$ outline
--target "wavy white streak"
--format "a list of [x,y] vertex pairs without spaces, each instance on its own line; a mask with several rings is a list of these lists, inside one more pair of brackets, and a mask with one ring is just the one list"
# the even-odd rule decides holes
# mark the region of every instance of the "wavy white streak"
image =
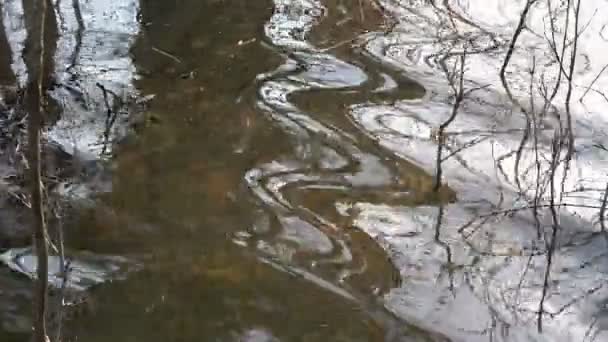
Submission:
[[[315,213],[292,202],[282,193],[289,188],[323,189],[329,185],[341,187],[360,186],[389,186],[392,181],[391,171],[384,165],[381,159],[361,150],[351,136],[334,127],[329,126],[297,108],[288,98],[292,94],[313,89],[338,89],[360,86],[369,79],[362,69],[340,60],[332,55],[319,51],[306,40],[308,33],[326,11],[318,1],[276,0],[274,13],[265,26],[265,32],[272,45],[287,53],[287,60],[278,69],[262,78],[258,91],[260,98],[259,107],[280,127],[285,131],[294,142],[294,157],[290,159],[280,159],[257,167],[248,172],[245,178],[252,191],[276,217],[280,230],[273,241],[264,242],[258,246],[263,252],[278,256],[289,262],[296,251],[305,250],[314,251],[316,264],[334,263],[350,267],[353,257],[346,244],[337,237],[331,237],[331,245],[328,242],[326,229],[335,230],[333,223],[327,222]],[[285,240],[299,246],[294,250],[284,245]],[[352,165],[353,170],[343,173],[338,170]],[[352,274],[359,271],[345,269],[343,274]]]

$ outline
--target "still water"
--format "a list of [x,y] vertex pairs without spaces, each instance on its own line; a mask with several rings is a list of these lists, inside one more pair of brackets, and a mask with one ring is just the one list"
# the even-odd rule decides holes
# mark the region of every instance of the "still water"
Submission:
[[[71,13],[67,0],[57,4],[59,40],[56,58],[58,81],[70,85],[53,91],[57,103],[76,117],[60,121],[48,134],[56,141],[85,155],[97,153],[89,135],[76,131],[85,122],[86,114],[75,115],[74,88],[96,88],[91,79],[107,79],[114,94],[136,93],[148,102],[128,119],[133,131],[109,150],[104,144],[103,154],[113,154],[103,177],[108,184],[87,196],[88,205],[74,205],[66,222],[66,244],[70,249],[133,257],[145,266],[124,279],[94,287],[82,304],[67,315],[64,330],[67,341],[437,341],[444,340],[390,314],[381,303],[382,294],[399,284],[401,277],[377,242],[354,227],[348,205],[361,200],[378,204],[413,204],[447,202],[454,197],[449,188],[433,194],[432,178],[412,165],[385,152],[347,117],[345,108],[358,103],[381,103],[423,96],[423,89],[396,71],[372,61],[349,43],[366,32],[383,29],[386,20],[372,2],[326,1],[327,16],[305,36],[311,47],[294,46],[292,21],[306,20],[306,13],[284,13],[270,1],[212,0],[157,1],[143,0],[138,3],[123,1],[106,8],[94,1]],[[16,10],[14,1],[4,3]],[[275,37],[285,35],[287,43]]]

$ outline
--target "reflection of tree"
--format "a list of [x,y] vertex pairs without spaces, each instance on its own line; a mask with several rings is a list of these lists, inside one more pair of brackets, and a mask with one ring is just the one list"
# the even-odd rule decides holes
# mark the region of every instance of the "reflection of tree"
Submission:
[[[72,0],[72,5],[77,24],[77,29],[75,35],[75,39],[76,41],[74,49],[70,58],[70,64],[66,70],[69,73],[71,73],[73,68],[76,66],[80,53],[82,46],[83,35],[85,27],[80,4],[80,0]],[[74,72],[72,75],[72,82],[78,76]]]
[[33,233],[37,259],[37,276],[35,293],[34,328],[34,341],[39,342],[48,342],[46,323],[48,275],[48,260],[47,229],[45,215],[45,205],[43,195],[43,189],[40,136],[44,120],[43,116],[46,111],[46,92],[50,83],[52,68],[48,64],[53,57],[54,45],[57,36],[52,36],[53,30],[46,30],[55,25],[52,7],[47,0],[35,1],[24,1],[24,7],[28,34],[24,56],[28,72],[25,107],[28,117],[28,140],[30,177],[29,181],[31,189],[31,206],[34,218]]
[[[604,165],[580,166],[588,160],[591,148],[602,149],[601,143],[591,147],[587,140],[597,140],[583,124],[577,126],[575,108],[574,97],[593,95],[608,99],[595,85],[608,67],[600,65],[591,78],[579,70],[583,44],[578,42],[597,22],[594,14],[584,19],[580,15],[586,7],[588,16],[593,10],[593,3],[577,0],[523,0],[517,2],[519,8],[511,31],[495,29],[492,22],[476,24],[475,14],[468,13],[467,2],[446,1],[420,2],[401,8],[408,15],[378,50],[388,58],[413,64],[426,72],[432,69],[433,77],[419,76],[429,81],[431,96],[428,106],[405,104],[402,110],[392,110],[395,116],[407,116],[410,121],[431,131],[431,138],[414,136],[409,128],[390,135],[376,127],[368,128],[388,143],[400,146],[410,143],[413,147],[402,153],[421,160],[440,179],[444,172],[465,192],[477,182],[491,181],[491,189],[473,194],[470,190],[455,206],[467,209],[456,214],[447,205],[446,214],[440,212],[439,217],[458,215],[466,218],[456,228],[444,223],[440,234],[456,256],[460,254],[461,244],[493,272],[471,271],[482,285],[475,285],[479,298],[489,308],[510,309],[505,322],[534,323],[539,331],[547,332],[549,326],[571,315],[587,319],[585,312],[592,312],[587,339],[605,324],[594,306],[606,289],[596,283],[605,281],[607,274],[605,267],[606,220],[607,186],[598,169]],[[461,111],[453,122],[454,103],[458,103],[458,56],[455,47],[468,45],[467,66],[478,71],[488,66],[497,72],[491,77],[497,86],[462,100]],[[414,149],[436,147],[439,152],[433,162]],[[439,86],[435,83],[441,73],[448,74],[448,82]],[[467,78],[464,88],[471,89],[479,84]],[[424,39],[409,33],[419,27]],[[508,294],[485,295],[497,289]],[[536,25],[539,14],[547,25]],[[489,162],[474,159],[488,157]],[[442,110],[441,117],[432,111]],[[537,43],[532,47],[527,38]],[[469,128],[470,122],[480,127]],[[510,126],[497,129],[502,123]],[[473,75],[477,79],[488,79]]]
[[[561,55],[558,51],[555,37],[558,33],[552,11],[551,0],[548,2],[551,39],[547,38],[559,67],[557,80],[549,98],[546,90],[542,93],[545,103],[541,108],[546,111],[550,108],[555,96],[562,85],[561,78],[563,74],[567,81],[567,89],[564,101],[566,127],[562,127],[562,118],[558,118],[559,128],[554,131],[554,136],[551,146],[550,163],[547,171],[549,180],[549,211],[551,218],[551,228],[549,236],[544,238],[547,256],[541,297],[539,303],[537,322],[538,331],[542,331],[546,300],[550,285],[550,275],[554,257],[558,243],[557,238],[560,230],[559,209],[565,190],[565,186],[574,152],[574,135],[572,122],[571,101],[573,91],[574,71],[578,52],[577,47],[579,39],[579,17],[581,5],[581,1],[569,0],[565,6],[566,17],[563,27],[559,29],[563,34],[563,45]],[[514,176],[519,190],[523,197],[526,191],[521,186],[519,168],[524,148],[527,144],[531,133],[533,134],[536,177],[532,210],[540,237],[540,226],[538,209],[545,191],[541,184],[545,183],[541,178],[541,162],[538,150],[538,142],[539,136],[537,115],[534,101],[535,95],[535,77],[536,61],[533,57],[530,73],[530,104],[527,109],[513,95],[505,73],[521,33],[524,29],[529,12],[537,0],[527,0],[508,48],[500,73],[501,82],[506,93],[512,103],[516,105],[526,118],[526,127],[516,158]],[[557,171],[561,163],[563,171],[560,184],[556,184]],[[547,113],[542,111],[539,117],[545,117]],[[566,55],[566,48],[569,44],[569,56]],[[530,130],[532,121],[534,125],[534,131]],[[574,24],[574,28],[569,27]]]
[[[60,220],[48,216],[61,215],[55,205],[58,201],[47,186],[57,180],[54,178],[59,172],[53,168],[58,167],[56,149],[46,149],[49,145],[41,135],[43,129],[51,127],[56,118],[50,118],[49,113],[54,112],[53,107],[57,104],[53,99],[65,105],[66,98],[71,95],[53,93],[52,98],[50,95],[58,82],[73,81],[77,74],[71,73],[72,79],[61,78],[60,74],[64,72],[63,66],[67,64],[69,73],[76,66],[82,48],[84,31],[84,20],[78,0],[72,2],[77,28],[75,32],[76,43],[69,57],[69,65],[60,60],[57,64],[62,64],[57,71],[55,57],[65,55],[67,44],[61,44],[57,53],[60,42],[59,29],[56,16],[62,13],[59,0],[54,8],[52,0],[24,0],[20,9],[11,16],[23,15],[26,36],[23,51],[13,51],[14,55],[23,57],[28,78],[25,82],[23,108],[11,108],[16,113],[24,113],[28,119],[28,162],[24,164],[29,174],[27,182],[31,188],[31,201],[23,200],[32,209],[34,220],[34,243],[39,263],[35,292],[35,302],[34,333],[36,341],[45,341],[48,334],[47,328],[51,325],[46,323],[45,319],[54,308],[47,304],[48,246],[52,247],[53,252],[60,254],[61,264],[64,264],[63,253],[63,237],[60,225],[58,229],[59,251],[50,240],[47,230],[47,219],[51,222]],[[12,67],[10,44],[20,34],[15,27],[5,27],[3,20],[5,16],[0,16],[0,85],[15,85],[16,81]],[[53,339],[60,340],[61,317],[57,323],[57,336]],[[63,308],[62,297],[57,301],[60,318]],[[3,5],[9,6],[15,4],[9,1],[0,2],[0,13]],[[7,124],[19,131],[21,122]],[[10,138],[19,139],[27,134],[23,132],[17,132],[16,136]],[[62,115],[72,114],[70,109],[66,107]],[[24,115],[13,115],[19,121]],[[86,126],[91,122],[82,122]],[[104,126],[104,132],[110,129]],[[17,141],[14,146],[21,146]],[[130,78],[122,81],[130,82]],[[72,85],[60,84],[67,87]]]
[[457,63],[454,63],[454,68],[450,71],[443,63],[445,73],[452,90],[454,98],[454,103],[449,118],[440,125],[437,134],[437,139],[438,143],[436,165],[436,175],[434,187],[434,191],[438,191],[440,189],[442,180],[442,164],[443,156],[442,152],[445,144],[445,132],[448,127],[455,119],[458,113],[458,111],[465,97],[464,83],[466,56],[466,47],[460,57],[460,64],[458,73],[456,73]]
[[[50,89],[53,83],[54,71],[54,58],[57,45],[58,34],[55,14],[52,4],[49,3],[44,26],[42,41],[44,41],[44,59],[43,63],[39,63],[40,53],[40,48],[32,48],[31,42],[28,42],[23,52],[26,65],[28,69],[28,74],[34,73],[38,73],[39,64],[42,64],[44,69],[40,74],[43,77],[42,82],[43,89]],[[28,33],[28,40],[41,34],[40,19],[36,14],[40,11],[40,0],[23,0],[23,6],[25,23]],[[29,74],[30,80],[32,76]]]
[[449,288],[451,292],[455,295],[454,274],[454,268],[455,266],[452,259],[452,252],[451,248],[449,244],[442,240],[441,233],[442,225],[444,217],[444,205],[439,204],[438,208],[438,212],[436,217],[435,232],[434,239],[436,243],[442,247],[445,251],[446,257],[445,264],[444,264],[449,276]]

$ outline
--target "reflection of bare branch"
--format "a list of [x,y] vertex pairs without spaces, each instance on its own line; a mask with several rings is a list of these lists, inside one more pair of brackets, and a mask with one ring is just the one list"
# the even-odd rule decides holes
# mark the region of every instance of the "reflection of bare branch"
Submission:
[[516,308],[519,304],[519,300],[523,283],[524,282],[529,270],[532,263],[534,257],[534,253],[530,253],[530,254],[527,261],[519,281],[517,287],[516,295],[514,300],[513,309],[515,310]]
[[556,311],[552,312],[544,312],[553,317],[557,316],[563,313],[567,309],[571,307],[582,300],[596,293],[600,290],[604,288],[605,284],[602,283],[594,287],[587,289],[583,294],[572,299],[562,306]]
[[[562,178],[560,198],[564,191],[566,179],[569,173],[571,159],[574,153],[574,134],[572,124],[571,101],[573,89],[573,81],[576,62],[578,42],[580,10],[581,6],[581,0],[578,0],[575,8],[574,19],[575,20],[574,29],[573,47],[571,49],[569,69],[567,77],[568,85],[565,102],[567,129],[566,133],[568,138],[567,143],[567,151],[565,159],[565,163],[564,172]],[[568,0],[568,8],[570,5],[572,0]],[[568,11],[567,15],[570,15]]]
[[[79,0],[72,0],[72,5],[76,19],[77,25],[78,26],[76,31],[75,38],[76,41],[74,50],[70,58],[70,64],[65,71],[69,72],[76,66],[78,57],[79,57],[82,45],[83,35],[85,28],[84,22],[81,11],[80,2]],[[72,78],[76,78],[76,74],[72,74]]]
[[606,188],[604,191],[604,195],[603,195],[601,208],[599,212],[599,220],[601,228],[601,232],[607,240],[608,238],[607,234],[606,236],[605,214],[606,207],[608,198],[608,183],[606,184]]
[[[465,91],[464,90],[464,74],[466,59],[466,47],[460,57],[460,70],[458,75],[459,79],[457,89],[454,78],[456,74],[453,70],[450,74],[446,67],[443,67],[455,97],[455,101],[452,107],[452,111],[450,117],[440,125],[437,136],[438,144],[436,163],[436,176],[434,186],[434,191],[438,191],[441,187],[442,169],[441,165],[442,163],[442,152],[445,142],[445,129],[453,122],[456,117],[461,104],[464,98]],[[454,66],[454,70],[457,65],[455,61]]]
[[438,210],[437,219],[435,227],[435,233],[434,238],[435,242],[439,245],[445,250],[446,254],[446,262],[445,266],[447,269],[449,281],[449,287],[451,292],[455,297],[454,276],[454,265],[452,259],[452,252],[449,244],[442,240],[441,239],[441,226],[443,221],[444,213],[444,206],[439,204]]
[[508,83],[506,76],[506,71],[516,47],[517,41],[522,32],[525,27],[525,23],[530,9],[537,0],[527,0],[526,4],[522,12],[518,25],[515,30],[505,56],[500,72],[500,77],[502,85],[509,99],[525,116],[526,120],[526,124],[522,138],[516,154],[516,158],[514,168],[514,179],[518,189],[522,192],[521,184],[519,178],[519,167],[522,154],[530,135],[530,118],[525,108],[514,96]]
[[594,332],[593,329],[597,323],[598,319],[596,316],[590,324],[584,336],[583,341],[583,342],[587,341],[587,338],[589,338],[589,341],[594,341],[596,336],[597,332]]
[[[557,243],[557,235],[559,227],[559,224],[555,200],[555,177],[551,177],[550,182],[550,208],[552,220],[553,221],[551,238],[548,242],[547,260],[541,297],[539,305],[537,320],[537,327],[539,332],[542,332],[543,328],[543,323],[544,305],[546,298],[549,285],[550,273],[554,254]],[[558,164],[561,148],[561,135],[560,137],[557,131],[553,141],[552,156],[552,160],[550,173],[554,175]]]
[[[543,63],[546,57],[537,53],[533,56],[529,74],[520,76],[519,64],[524,53],[523,42],[528,34],[526,24],[542,1],[526,0],[517,26],[508,47],[504,52],[500,77],[513,113],[517,113],[521,138],[512,149],[494,158],[498,179],[501,171],[507,180],[513,179],[519,191],[513,205],[505,205],[501,196],[499,206],[491,202],[489,207],[474,206],[474,218],[458,229],[465,242],[482,251],[478,255],[502,253],[479,245],[492,225],[499,220],[501,215],[524,220],[526,227],[535,224],[536,236],[518,257],[525,255],[516,276],[521,276],[517,285],[514,308],[528,296],[535,296],[534,308],[529,309],[540,332],[548,319],[563,314],[591,299],[590,295],[600,291],[601,285],[577,288],[577,293],[560,292],[557,309],[553,297],[557,291],[557,257],[564,252],[570,262],[574,249],[583,248],[581,241],[596,241],[601,235],[608,239],[606,228],[606,208],[608,200],[608,185],[590,186],[586,184],[597,181],[578,177],[580,188],[570,188],[574,170],[575,146],[575,109],[571,104],[576,86],[583,94],[578,101],[583,102],[588,92],[597,93],[608,102],[608,97],[597,84],[608,71],[608,64],[602,66],[592,74],[589,85],[576,85],[575,69],[580,47],[578,40],[586,29],[590,30],[591,21],[579,16],[583,2],[579,0],[546,0],[542,13],[548,6],[549,15],[544,37],[536,35],[549,45],[549,63]],[[463,133],[449,133],[447,127],[455,117],[459,103],[457,59],[459,54],[453,50],[466,38],[454,26],[454,20],[465,22],[459,18],[446,18],[446,12],[453,12],[446,0],[443,9],[440,0],[430,1],[438,13],[439,19],[427,19],[428,24],[447,25],[434,41],[430,39],[420,44],[431,44],[439,50],[424,56],[423,62],[434,68],[442,67],[452,88],[449,99],[452,106],[452,115],[439,128],[438,132],[432,132],[438,143],[435,182],[435,190],[441,185],[441,163],[454,156],[466,148],[484,140],[483,133],[475,132],[470,142],[460,141],[456,144],[451,138]],[[595,221],[599,209],[599,222],[594,233],[565,228],[573,224],[569,219],[578,220],[579,211],[562,216],[561,208],[576,209],[593,209]],[[584,265],[579,268],[592,267],[602,261],[597,258]],[[512,77],[525,77],[526,88],[520,92],[520,80]],[[468,46],[467,55],[473,54],[480,46]],[[608,152],[608,147],[599,143],[595,146]],[[408,51],[408,58],[419,58],[415,53]],[[439,243],[440,232],[437,226],[435,241]],[[593,322],[585,337],[592,335]],[[562,274],[566,280],[571,281],[570,275]],[[467,106],[469,102],[462,102],[461,109]],[[534,274],[538,268],[544,273]],[[540,51],[531,46],[530,51]],[[505,181],[499,179],[498,187]],[[469,101],[465,92],[464,101]],[[485,42],[491,44],[484,35]],[[397,40],[394,44],[404,44]],[[508,220],[511,225],[516,220]]]
[[[101,155],[105,154],[110,141],[111,132],[119,113],[119,108],[121,103],[120,99],[116,94],[105,87],[101,83],[96,83],[96,86],[101,89],[103,95],[104,103],[106,107],[106,121],[105,125],[103,146],[102,148]],[[113,96],[112,106],[109,101],[108,94],[114,95]]]
[[503,88],[504,88],[509,98],[513,103],[519,107],[519,109],[525,111],[524,107],[517,101],[513,95],[506,78],[506,70],[509,64],[515,49],[516,44],[518,39],[522,32],[525,27],[525,22],[527,18],[528,13],[531,7],[537,0],[527,0],[526,4],[521,14],[519,23],[515,30],[513,35],[508,49],[505,56],[500,72],[500,76]]
[[[542,170],[539,151],[539,136],[541,133],[539,132],[540,120],[539,116],[535,108],[534,97],[535,97],[534,92],[536,60],[533,55],[532,66],[530,72],[530,85],[529,89],[530,103],[530,111],[532,115],[533,140],[534,146],[534,154],[536,170],[536,174],[535,177],[536,181],[533,200],[534,204],[532,210],[537,233],[537,239],[541,240],[541,225],[539,215],[538,205],[544,194],[544,188],[542,179]],[[549,107],[545,104],[543,110]],[[540,112],[541,116],[545,116],[543,112]]]
[[456,149],[450,150],[450,154],[446,155],[447,156],[442,157],[441,162],[443,162],[463,151],[471,147],[486,141],[492,137],[490,136],[480,136],[480,137],[472,139],[472,140],[465,143],[461,146]]
[[598,73],[596,76],[587,88],[579,100],[579,102],[583,102],[584,100],[584,98],[591,89],[595,83],[600,77],[603,73],[608,67],[608,64],[606,64]]
[[[562,75],[566,76],[567,74],[564,68],[563,59],[565,55],[565,51],[568,45],[567,42],[567,33],[569,29],[570,21],[570,16],[568,15],[566,16],[564,26],[564,36],[563,36],[561,53],[558,51],[556,37],[557,28],[555,26],[555,20],[556,20],[554,12],[552,5],[553,0],[547,0],[547,6],[549,18],[550,26],[551,39],[547,39],[554,55],[557,61],[557,64],[559,68],[558,77],[556,81],[556,87],[550,98],[551,102],[555,98],[558,88],[561,83],[561,79]],[[566,11],[569,12],[571,0],[568,0]]]

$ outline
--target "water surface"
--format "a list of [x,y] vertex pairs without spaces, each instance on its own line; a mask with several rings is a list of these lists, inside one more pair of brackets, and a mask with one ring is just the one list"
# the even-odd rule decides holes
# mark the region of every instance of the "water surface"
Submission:
[[[128,54],[137,76],[131,80],[140,97],[152,98],[145,110],[137,113],[130,134],[112,149],[110,184],[93,196],[94,205],[76,206],[68,223],[66,244],[73,249],[131,256],[143,261],[144,268],[124,280],[98,286],[67,322],[66,334],[72,339],[132,341],[232,341],[425,341],[439,338],[391,315],[381,303],[381,295],[399,284],[400,276],[380,246],[367,235],[353,228],[351,218],[335,206],[363,199],[377,203],[414,203],[439,200],[430,194],[431,178],[404,160],[389,155],[357,129],[342,109],[360,101],[392,101],[397,98],[421,96],[422,90],[400,73],[378,64],[349,49],[337,48],[336,55],[292,50],[268,38],[268,26],[280,11],[270,2],[221,1],[139,2],[139,28]],[[348,23],[334,33],[320,25],[316,33],[319,47],[339,43],[382,25],[382,16],[374,8],[366,8],[370,21]],[[288,97],[301,112],[292,122],[301,130],[285,129],[284,112],[276,111],[265,92],[285,80],[305,86]],[[330,3],[324,23],[331,27],[354,11],[350,4]],[[281,69],[281,65],[292,60],[305,67],[303,72]],[[342,66],[332,74],[323,72],[337,65]],[[289,22],[289,18],[278,18],[278,24]],[[386,85],[387,91],[374,92]]]

